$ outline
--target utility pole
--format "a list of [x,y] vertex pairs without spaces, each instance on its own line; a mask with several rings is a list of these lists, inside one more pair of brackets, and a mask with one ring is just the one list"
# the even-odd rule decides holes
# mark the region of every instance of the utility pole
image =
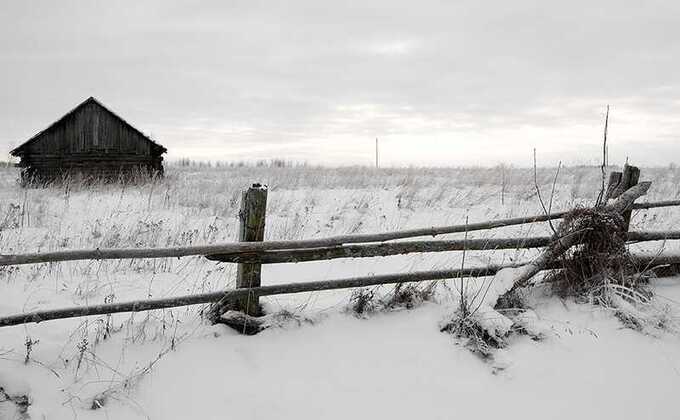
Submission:
[[378,138],[376,138],[375,143],[375,164],[377,170],[379,167],[379,143]]

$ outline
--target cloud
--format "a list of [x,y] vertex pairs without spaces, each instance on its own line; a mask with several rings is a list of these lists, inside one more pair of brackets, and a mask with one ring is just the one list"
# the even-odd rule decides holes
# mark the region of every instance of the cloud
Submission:
[[418,44],[415,40],[389,40],[387,41],[363,43],[358,46],[358,50],[371,54],[382,56],[401,56],[406,55],[412,52],[417,48]]
[[623,151],[645,140],[645,163],[666,164],[679,127],[680,75],[680,3],[668,1],[635,2],[539,2],[522,0],[514,2],[495,1],[355,2],[201,2],[200,7],[186,2],[19,2],[6,5],[0,20],[0,146],[9,150],[63,114],[87,96],[95,95],[143,131],[150,132],[170,150],[170,157],[236,159],[282,157],[335,164],[370,163],[371,144],[377,136],[385,145],[384,159],[398,164],[481,164],[507,160],[521,164],[536,146],[548,160],[589,161],[600,138],[605,104],[612,104],[612,144]]

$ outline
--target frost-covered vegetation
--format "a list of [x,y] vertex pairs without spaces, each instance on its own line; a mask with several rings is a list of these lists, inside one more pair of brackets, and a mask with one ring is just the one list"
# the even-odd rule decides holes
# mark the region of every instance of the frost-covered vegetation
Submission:
[[[584,374],[591,374],[589,386],[575,391],[575,401],[592,400],[591,413],[604,413],[613,398],[625,398],[625,389],[609,380],[649,379],[639,406],[613,413],[663,418],[673,404],[663,394],[680,384],[680,343],[671,328],[644,329],[643,333],[619,330],[624,324],[612,310],[567,300],[537,302],[526,327],[548,342],[537,348],[529,338],[519,338],[513,349],[500,350],[491,370],[454,343],[454,338],[439,332],[446,317],[456,311],[459,281],[449,281],[395,290],[391,286],[361,291],[339,291],[263,298],[266,311],[276,315],[276,326],[255,337],[242,337],[225,327],[204,324],[198,307],[57,321],[0,329],[0,415],[57,418],[222,418],[226,416],[302,418],[391,417],[449,418],[452,412],[479,414],[465,396],[482,390],[506,405],[519,407],[507,393],[526,396],[542,392],[557,399]],[[532,169],[507,167],[481,168],[322,168],[278,162],[258,165],[200,165],[186,162],[168,167],[166,178],[134,185],[66,182],[46,188],[20,188],[14,168],[0,168],[0,248],[3,254],[80,248],[157,247],[226,242],[236,238],[241,190],[255,182],[269,185],[266,239],[298,239],[464,223],[541,213]],[[233,287],[236,266],[193,257],[180,259],[85,261],[0,268],[0,315],[31,310],[205,292]],[[263,285],[462,266],[461,252],[291,264],[264,266]],[[560,170],[551,204],[555,211],[594,203],[600,184],[600,167],[571,167]],[[642,178],[654,181],[646,201],[680,198],[680,170],[675,168],[642,169]],[[677,229],[680,209],[666,208],[634,213],[631,230]],[[663,305],[657,307],[666,327],[678,321],[680,289],[666,279],[653,285]],[[537,253],[534,249],[466,253],[465,266],[527,260]],[[470,233],[467,237],[506,237],[550,234],[548,225],[534,224]],[[544,197],[552,190],[555,168],[538,168],[538,181]],[[606,382],[611,389],[599,402],[586,392]],[[544,380],[551,391],[519,390],[537,380]],[[488,279],[469,280],[468,293],[484,288]],[[644,249],[674,248],[675,244],[646,243]],[[573,370],[564,385],[558,382],[562,370]],[[641,364],[631,367],[621,351],[633,357]],[[329,408],[345,398],[348,406]],[[505,375],[503,379],[488,376],[489,371]],[[480,383],[465,387],[457,381]],[[485,408],[501,416],[499,408]],[[454,394],[462,399],[452,405]]]

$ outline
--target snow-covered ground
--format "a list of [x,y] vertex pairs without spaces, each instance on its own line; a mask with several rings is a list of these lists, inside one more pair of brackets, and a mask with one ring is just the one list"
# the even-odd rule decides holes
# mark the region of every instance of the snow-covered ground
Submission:
[[[268,312],[291,311],[295,318],[252,337],[242,336],[223,326],[210,326],[200,320],[199,307],[54,321],[0,329],[0,387],[11,397],[27,395],[30,405],[23,415],[13,401],[0,402],[0,418],[67,419],[111,418],[194,419],[241,418],[487,418],[672,419],[680,417],[680,402],[674,397],[680,383],[680,335],[675,327],[680,311],[680,279],[659,279],[652,284],[657,305],[668,312],[668,326],[643,333],[627,329],[605,308],[549,297],[536,298],[536,324],[546,336],[541,342],[518,336],[489,363],[481,360],[439,329],[457,308],[453,281],[441,282],[435,300],[413,308],[381,312],[361,318],[347,312],[351,291],[336,291],[263,298]],[[240,190],[258,181],[270,185],[266,239],[297,239],[463,223],[542,213],[535,193],[532,170],[516,168],[406,169],[240,167],[169,167],[166,180],[137,186],[75,184],[47,189],[23,189],[16,186],[14,169],[4,169],[0,176],[0,245],[3,253],[79,248],[168,246],[232,241],[236,236]],[[233,287],[235,267],[197,257],[178,259],[90,261],[0,268],[0,315],[37,309],[186,294]],[[461,252],[264,266],[263,285],[461,266]],[[555,211],[592,203],[597,195],[600,168],[576,167],[561,169],[552,205]],[[680,169],[642,169],[642,178],[654,181],[647,201],[680,197]],[[636,212],[632,229],[677,229],[678,207]],[[536,251],[467,252],[465,266],[530,259]],[[501,237],[549,234],[548,225],[534,224],[471,233],[469,237]],[[544,198],[549,196],[555,170],[547,167],[537,174]],[[677,243],[645,243],[645,250],[677,249]]]

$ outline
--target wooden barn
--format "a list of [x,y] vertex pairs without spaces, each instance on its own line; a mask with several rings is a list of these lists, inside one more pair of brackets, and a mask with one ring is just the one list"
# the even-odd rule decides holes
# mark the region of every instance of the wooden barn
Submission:
[[107,108],[94,98],[90,97],[47,128],[10,152],[12,156],[20,157],[22,182],[47,182],[69,175],[80,175],[88,177],[103,177],[107,179],[116,179],[133,175],[163,175],[162,156],[168,149],[154,141]]

